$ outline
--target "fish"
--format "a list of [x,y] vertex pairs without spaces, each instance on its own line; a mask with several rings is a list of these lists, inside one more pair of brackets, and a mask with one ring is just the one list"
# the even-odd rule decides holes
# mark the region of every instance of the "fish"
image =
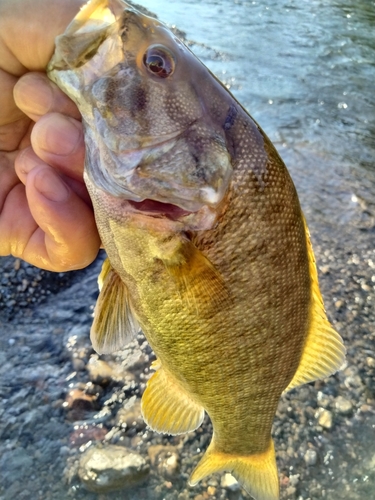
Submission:
[[100,292],[95,309],[91,338],[95,351],[107,354],[123,347],[141,327],[157,358],[141,400],[143,419],[156,432],[177,435],[198,429],[207,413],[213,425],[212,440],[188,480],[193,486],[212,473],[230,472],[255,500],[278,500],[279,483],[271,428],[281,395],[299,385],[329,376],[341,368],[346,354],[342,339],[329,323],[319,288],[316,265],[308,230],[291,176],[271,141],[230,92],[167,26],[121,0],[92,0],[84,6],[63,33],[56,38],[55,50],[46,73],[77,105],[82,115],[86,148],[84,179],[93,204],[98,229],[107,255],[99,280]]

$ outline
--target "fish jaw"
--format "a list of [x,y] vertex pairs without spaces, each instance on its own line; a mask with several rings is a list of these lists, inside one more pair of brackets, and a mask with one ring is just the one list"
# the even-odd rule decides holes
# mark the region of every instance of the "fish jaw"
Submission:
[[97,217],[99,232],[101,227],[102,215],[98,215],[105,208],[106,217],[112,218],[132,227],[137,227],[141,230],[147,229],[153,232],[163,234],[164,232],[176,234],[192,231],[200,231],[209,230],[216,226],[219,216],[224,213],[226,209],[227,199],[225,198],[219,208],[215,209],[205,205],[200,208],[196,211],[190,211],[186,210],[180,206],[168,203],[159,202],[155,200],[147,199],[138,202],[127,198],[121,195],[115,196],[105,191],[92,182],[85,171],[84,176],[85,183],[89,191]]
[[[214,209],[220,205],[229,187],[232,174],[232,159],[226,140],[226,105],[220,122],[207,111],[204,98],[192,80],[191,73],[207,80],[207,70],[184,45],[160,22],[142,14],[121,0],[93,0],[83,8],[64,33],[56,38],[56,49],[47,69],[48,74],[76,103],[83,117],[87,153],[85,167],[88,177],[109,194],[138,202],[148,199],[176,205],[188,211],[196,212],[206,205]],[[147,57],[151,59],[161,57],[168,61],[174,71],[170,78],[158,78],[147,69],[145,61]],[[189,96],[184,100],[180,97],[185,95]]]
[[[165,141],[160,137],[160,142],[138,149],[132,149],[120,151],[108,147],[108,141],[93,131],[99,128],[92,128],[85,124],[85,137],[86,149],[85,170],[91,181],[109,194],[118,197],[123,197],[138,203],[148,199],[176,205],[187,211],[195,212],[207,206],[213,209],[218,209],[224,198],[229,187],[232,170],[231,159],[228,153],[224,149],[218,154],[209,152],[202,157],[198,166],[192,165],[190,178],[188,172],[174,170],[179,158],[187,152],[186,137],[189,132],[177,133]],[[204,178],[200,177],[205,170]]]

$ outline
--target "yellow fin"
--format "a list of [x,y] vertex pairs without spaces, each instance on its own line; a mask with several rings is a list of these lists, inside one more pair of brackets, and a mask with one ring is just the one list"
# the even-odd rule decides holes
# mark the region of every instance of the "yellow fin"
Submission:
[[129,302],[129,294],[126,286],[118,275],[111,266],[107,258],[103,264],[98,280],[100,292],[94,311],[94,319],[90,334],[93,347],[98,354],[109,353],[115,351],[121,348],[133,338],[138,330],[138,325],[132,314]]
[[230,472],[237,480],[242,487],[256,500],[279,500],[279,483],[273,443],[271,439],[269,448],[266,452],[245,456],[240,456],[223,453],[215,449],[215,441],[213,439],[205,454],[193,472],[190,478],[189,483],[193,486],[207,476],[213,473]]
[[[147,387],[142,398],[141,405],[144,421],[155,431],[174,435],[185,433],[194,430],[201,425],[204,417],[204,410],[199,404],[192,400],[185,390],[181,387],[175,379],[168,375],[161,366],[153,375],[147,383]],[[154,362],[153,367],[158,365]]]
[[173,258],[167,257],[166,258],[160,257],[164,263],[168,271],[175,279],[178,285],[181,298],[196,309],[201,314],[206,312],[210,313],[214,309],[225,307],[230,301],[230,296],[222,277],[205,255],[199,250],[195,246],[190,240],[183,240],[176,254]]
[[339,370],[345,360],[345,348],[341,337],[332,327],[327,318],[321,293],[319,287],[318,278],[314,255],[307,226],[305,221],[305,226],[309,261],[310,275],[312,282],[312,303],[311,307],[309,332],[306,341],[299,366],[292,380],[286,390],[287,391],[300,385],[327,377]]

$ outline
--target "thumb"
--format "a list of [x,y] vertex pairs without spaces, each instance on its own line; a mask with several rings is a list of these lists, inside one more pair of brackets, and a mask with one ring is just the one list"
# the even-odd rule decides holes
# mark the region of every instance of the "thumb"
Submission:
[[38,266],[55,271],[62,271],[81,268],[91,263],[95,258],[99,250],[100,242],[92,210],[60,176],[54,169],[43,163],[29,172],[26,181],[26,193],[31,213],[39,228],[31,235],[24,252],[24,259]]
[[18,76],[28,71],[44,71],[47,64],[53,54],[55,37],[63,32],[86,0],[6,0],[0,3],[0,53],[2,44],[9,50],[4,50],[4,58],[1,62],[2,69]]

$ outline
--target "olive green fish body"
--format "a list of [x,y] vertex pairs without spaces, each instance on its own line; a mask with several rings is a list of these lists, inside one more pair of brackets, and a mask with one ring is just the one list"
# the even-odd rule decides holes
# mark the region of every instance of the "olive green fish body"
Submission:
[[51,78],[77,103],[83,116],[87,154],[84,174],[102,240],[108,256],[99,279],[101,290],[95,310],[91,338],[97,352],[109,352],[123,346],[140,325],[156,355],[153,374],[142,397],[142,411],[146,422],[155,431],[177,434],[197,429],[207,411],[213,425],[213,440],[190,478],[193,485],[212,472],[230,471],[256,500],[278,500],[278,480],[271,429],[279,398],[283,391],[335,372],[345,359],[341,339],[328,323],[318,285],[315,262],[307,230],[292,180],[272,144],[239,103],[164,25],[140,13],[121,0],[91,0],[58,40],[48,71]]
[[[111,214],[100,203],[95,206],[100,228],[107,219],[107,229],[101,234],[112,265],[117,261],[116,270],[131,291],[133,310],[149,341],[165,369],[205,408],[213,422],[217,444],[223,452],[249,454],[264,451],[269,447],[271,424],[280,395],[290,382],[297,368],[307,332],[311,299],[311,283],[308,264],[305,230],[296,193],[287,171],[271,145],[271,154],[267,164],[262,187],[251,169],[252,152],[244,150],[243,159],[239,157],[235,167],[229,203],[223,218],[215,229],[192,234],[191,239],[195,245],[208,259],[221,277],[227,297],[208,297],[202,281],[194,295],[180,288],[179,283],[161,258],[170,250],[165,231],[157,232],[153,220],[143,228],[135,216],[127,222],[120,216],[118,223],[111,220]],[[256,133],[254,124],[244,117]],[[253,436],[251,440],[243,438],[249,434]],[[226,419],[221,418],[225,407]]]

